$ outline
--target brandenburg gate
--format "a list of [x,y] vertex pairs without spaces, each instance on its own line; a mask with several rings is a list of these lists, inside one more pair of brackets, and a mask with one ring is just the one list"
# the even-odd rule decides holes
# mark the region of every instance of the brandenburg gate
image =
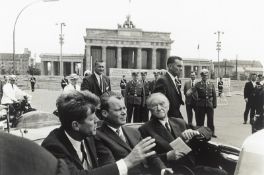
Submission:
[[142,31],[142,29],[137,29],[128,16],[126,20],[123,25],[119,25],[117,30],[102,29],[86,28],[86,36],[84,36],[85,46],[84,66],[83,70],[93,70],[93,66],[96,60],[105,62],[106,72],[107,76],[109,73],[109,68],[116,68],[139,69],[166,69],[166,60],[170,55],[171,45],[173,41],[170,38],[170,33],[160,32],[154,32]]

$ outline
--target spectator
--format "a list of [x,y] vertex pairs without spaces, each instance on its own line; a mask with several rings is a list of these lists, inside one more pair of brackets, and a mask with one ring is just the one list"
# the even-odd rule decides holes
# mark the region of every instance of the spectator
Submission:
[[69,83],[67,77],[66,79],[66,75],[64,75],[63,79],[61,81],[61,86],[63,90],[68,84]]

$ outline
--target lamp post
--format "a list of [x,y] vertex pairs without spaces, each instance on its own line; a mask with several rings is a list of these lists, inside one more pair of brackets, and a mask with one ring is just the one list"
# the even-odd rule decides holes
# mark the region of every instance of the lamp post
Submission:
[[216,49],[218,53],[218,72],[217,76],[219,77],[220,73],[219,74],[220,68],[220,64],[219,59],[220,55],[221,47],[220,35],[223,34],[224,34],[224,32],[218,31],[213,34],[217,34],[218,38],[217,43],[216,41],[217,45]]
[[60,25],[60,32],[59,36],[60,50],[60,55],[59,59],[60,65],[59,64],[60,70],[60,76],[64,75],[63,74],[63,70],[62,57],[62,46],[64,43],[64,36],[62,30],[63,27],[67,25],[63,22],[60,23],[55,25]]
[[12,57],[13,61],[12,59],[13,63],[13,69],[12,71],[14,75],[15,73],[15,37],[16,25],[19,18],[22,12],[26,9],[32,5],[37,3],[40,2],[47,2],[60,1],[58,0],[36,0],[38,1],[34,1],[28,4],[22,8],[22,9],[18,14],[15,21],[13,29],[13,55]]

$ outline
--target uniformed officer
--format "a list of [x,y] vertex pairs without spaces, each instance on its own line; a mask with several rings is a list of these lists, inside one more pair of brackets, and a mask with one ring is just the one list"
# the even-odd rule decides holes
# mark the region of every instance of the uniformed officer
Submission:
[[215,88],[212,82],[208,81],[208,77],[209,71],[206,69],[202,69],[200,75],[201,73],[202,80],[196,83],[191,92],[193,93],[197,93],[196,96],[197,96],[196,105],[197,109],[195,112],[196,122],[197,126],[204,126],[205,116],[206,114],[207,116],[207,125],[213,132],[213,137],[217,137],[214,132],[215,131],[214,124],[214,108],[218,107],[217,106],[217,101]]
[[153,72],[154,78],[154,80],[150,82],[150,90],[152,94],[153,92],[154,91],[156,82],[160,75],[160,73],[158,72]]
[[127,122],[130,123],[133,115],[133,122],[141,122],[140,116],[140,112],[142,103],[143,91],[143,84],[138,79],[138,72],[132,72],[132,80],[127,83],[126,90],[126,94],[125,98],[127,107]]
[[146,100],[150,94],[150,81],[146,80],[147,72],[141,72],[141,82],[143,85],[143,95],[142,100],[141,113],[140,111],[141,116],[140,118],[141,122],[147,122],[149,118],[149,111],[146,104]]

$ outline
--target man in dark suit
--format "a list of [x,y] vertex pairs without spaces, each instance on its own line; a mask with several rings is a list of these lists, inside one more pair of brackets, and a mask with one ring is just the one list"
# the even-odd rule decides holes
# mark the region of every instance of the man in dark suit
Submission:
[[170,104],[170,108],[168,114],[169,117],[182,118],[183,118],[181,113],[180,110],[180,106],[185,104],[184,103],[182,99],[181,88],[181,83],[179,79],[180,73],[181,75],[183,63],[182,58],[176,56],[172,56],[168,58],[167,63],[168,72],[163,76],[158,79],[156,83],[156,88],[155,86],[154,92],[160,92],[164,94],[169,100]]
[[83,81],[81,85],[81,90],[88,90],[95,94],[99,97],[105,92],[107,91],[111,91],[111,87],[110,80],[107,76],[103,75],[104,71],[105,64],[104,62],[96,61],[95,64],[95,68],[94,72],[91,76],[83,78]]
[[[127,118],[126,107],[124,101],[121,95],[113,92],[109,92],[111,93],[106,93],[101,96],[101,113],[104,119],[104,121],[101,127],[97,129],[97,136],[96,143],[98,143],[97,148],[98,160],[100,165],[103,165],[117,161],[127,156],[132,150],[140,141],[142,139],[140,134],[138,130],[132,127],[124,126],[126,123],[126,116]],[[161,170],[165,168],[165,166],[161,160],[157,157],[153,156],[148,162],[150,166],[149,168],[145,168],[143,164],[139,164],[139,165],[129,170],[128,174],[143,174],[151,171],[152,174],[160,174]]]
[[193,110],[195,113],[195,103],[194,94],[191,94],[187,95],[188,90],[190,90],[193,86],[194,88],[194,86],[196,82],[195,83],[196,74],[195,72],[191,72],[190,77],[191,79],[190,80],[185,82],[184,87],[185,102],[187,115],[188,123],[190,125],[192,125],[193,117]]
[[173,149],[170,143],[176,139],[180,137],[183,141],[187,142],[191,140],[194,136],[201,135],[205,137],[210,139],[212,133],[209,128],[202,127],[195,130],[191,129],[183,119],[170,117],[170,119],[167,114],[169,110],[169,102],[165,95],[161,93],[154,93],[149,97],[147,101],[147,105],[152,115],[152,119],[140,127],[139,130],[141,133],[142,137],[146,137],[150,136],[156,139],[156,144],[154,149],[167,166],[172,168],[177,171],[178,166],[181,165],[186,166],[190,169],[195,172],[196,175],[217,175],[226,175],[225,171],[221,171],[220,169],[203,166],[197,166],[196,161],[193,156],[192,152],[187,154],[182,152],[177,151],[177,148]]
[[55,157],[63,159],[66,163],[72,175],[84,175],[88,174],[97,175],[106,174],[111,175],[126,174],[129,169],[142,162],[143,159],[154,154],[154,152],[149,152],[149,150],[155,146],[154,139],[146,138],[148,139],[143,140],[137,145],[135,147],[128,156],[116,162],[99,167],[94,140],[94,135],[96,134],[97,120],[95,113],[96,108],[99,104],[99,98],[94,94],[88,91],[73,91],[68,93],[62,93],[57,100],[56,106],[57,106],[59,118],[61,122],[61,127],[52,131],[43,142],[42,146],[52,153]]
[[256,80],[257,75],[254,73],[252,73],[249,81],[245,84],[244,91],[244,99],[246,103],[245,111],[244,112],[244,123],[242,124],[246,124],[248,119],[248,114],[250,110],[250,124],[254,123],[253,122],[253,119],[255,114],[254,103],[255,92]]

